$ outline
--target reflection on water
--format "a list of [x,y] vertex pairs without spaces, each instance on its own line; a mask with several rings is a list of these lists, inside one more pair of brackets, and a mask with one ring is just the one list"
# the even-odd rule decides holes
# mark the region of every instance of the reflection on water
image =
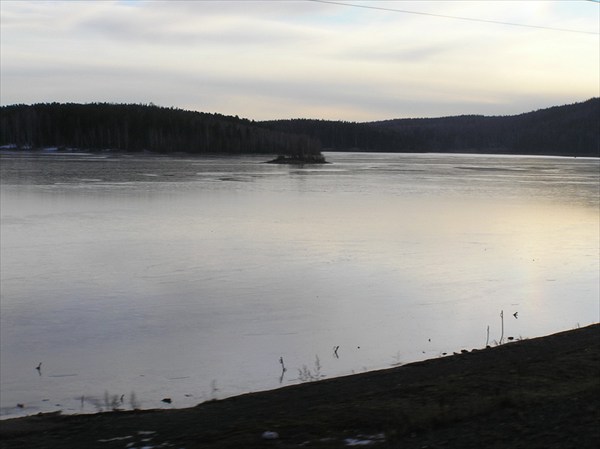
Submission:
[[[333,165],[300,168],[262,164],[262,158],[208,158],[29,153],[2,155],[1,226],[1,403],[3,416],[59,409],[69,412],[92,412],[105,405],[104,394],[123,396],[126,409],[132,392],[141,407],[183,407],[209,399],[299,382],[303,367],[313,370],[318,356],[322,374],[328,377],[375,369],[485,345],[488,324],[491,342],[500,338],[500,310],[504,310],[505,337],[533,337],[598,321],[599,185],[598,159],[440,155],[327,154]],[[282,357],[287,369],[280,383]],[[163,397],[173,398],[171,406],[160,401]]]

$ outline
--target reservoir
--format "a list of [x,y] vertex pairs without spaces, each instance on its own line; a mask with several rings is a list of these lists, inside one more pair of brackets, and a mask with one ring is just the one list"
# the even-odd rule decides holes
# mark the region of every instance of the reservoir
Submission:
[[264,164],[268,156],[209,157],[2,151],[1,156],[1,196],[0,409],[2,418],[59,410],[65,413],[89,413],[112,408],[179,408],[239,394],[378,369],[566,330],[599,322],[600,160],[584,158],[427,154],[325,153],[330,164],[298,166]]

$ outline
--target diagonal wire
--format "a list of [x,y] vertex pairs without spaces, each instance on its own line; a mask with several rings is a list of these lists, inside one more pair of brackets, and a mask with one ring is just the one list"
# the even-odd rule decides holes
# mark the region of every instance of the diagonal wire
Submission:
[[[523,24],[511,22],[500,21],[466,17],[439,14],[422,12],[407,10],[364,5],[341,2],[337,1],[323,0],[306,0],[318,3],[331,4],[336,5],[384,11],[401,13],[436,17],[467,21],[489,23],[493,24],[514,26],[546,30],[584,34],[600,35],[600,33],[596,32],[543,26]],[[594,3],[600,3],[600,1],[588,0]]]

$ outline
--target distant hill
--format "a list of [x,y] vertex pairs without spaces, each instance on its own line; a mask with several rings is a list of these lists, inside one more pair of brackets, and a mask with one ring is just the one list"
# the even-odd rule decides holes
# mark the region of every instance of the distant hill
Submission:
[[428,152],[461,152],[484,153],[585,156],[600,157],[600,98],[594,98],[584,102],[548,108],[513,116],[489,116],[470,115],[438,118],[398,119],[366,123],[301,119],[260,122],[262,126],[275,130],[304,134],[320,141],[324,149],[336,151]]
[[235,117],[160,107],[152,105],[95,103],[91,104],[57,103],[4,106],[0,108],[0,146],[14,146],[18,148],[45,148],[49,147],[97,150],[116,150],[134,152],[147,151],[164,153],[185,152],[189,153],[276,154],[301,158],[320,154],[320,142],[307,136],[267,129],[257,126],[251,121]]
[[145,151],[166,153],[275,154],[286,156],[275,160],[284,162],[321,161],[320,150],[341,151],[484,153],[583,156],[600,157],[600,98],[594,98],[584,102],[548,108],[513,116],[488,116],[470,115],[436,118],[398,119],[366,123],[303,119],[256,122],[236,117],[148,105],[96,103],[91,104],[55,103],[4,106],[0,108],[0,146],[10,145],[19,148],[41,148],[52,147],[96,150]]

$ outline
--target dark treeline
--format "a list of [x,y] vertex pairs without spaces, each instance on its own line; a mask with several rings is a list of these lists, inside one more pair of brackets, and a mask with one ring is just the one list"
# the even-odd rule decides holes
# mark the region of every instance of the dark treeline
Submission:
[[145,151],[165,153],[181,152],[196,153],[211,153],[252,154],[256,153],[301,156],[320,154],[320,142],[305,136],[260,127],[248,120],[235,117],[160,107],[152,105],[95,103],[91,104],[49,103],[44,104],[4,106],[0,108],[0,146],[13,145],[19,148],[43,148],[54,147],[67,149],[114,150],[134,152]]
[[159,107],[152,105],[95,103],[91,104],[45,104],[4,106],[0,108],[0,146],[13,145],[20,148],[45,148],[50,147],[98,150],[169,152],[251,154],[256,153],[284,155],[304,161],[320,155],[321,148],[338,151],[427,152],[456,152],[600,156],[600,98],[594,98],[585,102],[545,109],[513,116],[465,116],[413,119],[399,119],[367,123],[303,119],[256,122],[236,117]]
[[475,115],[424,119],[399,119],[367,123],[301,119],[260,122],[263,126],[286,132],[301,133],[320,140],[323,147],[329,150],[403,152],[457,152],[593,156],[600,157],[600,98],[594,98],[584,102],[563,106],[558,106],[513,116],[479,116]]

